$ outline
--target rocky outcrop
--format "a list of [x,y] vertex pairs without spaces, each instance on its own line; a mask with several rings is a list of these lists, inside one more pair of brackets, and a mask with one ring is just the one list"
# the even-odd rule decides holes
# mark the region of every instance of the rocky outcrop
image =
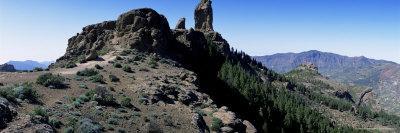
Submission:
[[213,113],[212,116],[217,118],[221,120],[223,124],[223,126],[220,130],[223,132],[230,132],[235,131],[244,132],[248,130],[250,132],[257,132],[256,128],[248,121],[247,120],[243,121],[237,117],[235,113],[231,111],[229,111],[227,107],[223,106],[216,112]]
[[195,113],[192,118],[192,124],[194,124],[198,129],[200,133],[210,132],[209,131],[209,130],[203,118],[203,116],[199,115],[201,114]]
[[335,92],[334,95],[339,98],[347,100],[353,103],[354,103],[354,101],[352,95],[347,91],[343,90],[339,90]]
[[32,121],[33,117],[29,115],[25,115],[23,116],[19,116],[13,124],[12,124],[2,131],[0,132],[3,133],[23,133],[27,132],[31,133],[35,132],[36,133],[54,133],[55,131],[49,124],[41,123],[35,123],[35,121]]
[[14,108],[8,100],[2,97],[0,97],[0,129],[1,129],[5,128],[7,124],[6,123],[10,122],[16,115],[17,114]]
[[195,15],[195,28],[196,30],[205,31],[213,31],[213,18],[212,1],[210,0],[201,0],[201,3],[199,3],[195,10],[194,17]]
[[10,64],[6,64],[8,63],[1,65],[0,66],[0,72],[15,72],[16,70],[14,66]]
[[176,29],[186,29],[185,26],[185,18],[180,18],[182,19],[179,19],[175,28]]

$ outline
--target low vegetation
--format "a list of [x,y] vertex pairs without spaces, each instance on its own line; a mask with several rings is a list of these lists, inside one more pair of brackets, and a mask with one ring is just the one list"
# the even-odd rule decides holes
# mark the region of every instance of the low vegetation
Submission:
[[50,73],[46,73],[41,75],[37,78],[36,83],[42,85],[46,87],[55,88],[63,88],[65,87],[64,80],[65,82],[65,78],[60,75],[54,75]]
[[122,67],[123,71],[130,73],[132,73],[133,72],[130,66],[129,65],[125,65]]
[[18,84],[11,86],[0,87],[0,96],[3,97],[12,102],[17,103],[17,99],[26,100],[27,100],[31,103],[40,103],[40,99],[39,101],[40,96],[37,92],[37,91],[33,89],[33,87],[31,83],[21,83],[23,84]]

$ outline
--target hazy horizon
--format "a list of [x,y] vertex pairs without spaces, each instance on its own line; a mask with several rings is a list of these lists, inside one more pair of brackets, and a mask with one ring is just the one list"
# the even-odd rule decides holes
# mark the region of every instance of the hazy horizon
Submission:
[[[213,0],[214,14],[214,28],[225,37],[232,47],[254,56],[271,55],[277,53],[293,52],[297,53],[312,50],[334,53],[347,56],[363,56],[374,59],[392,61],[400,64],[400,9],[396,6],[400,5],[400,1],[392,0],[357,0],[353,1],[343,0],[328,0],[324,1],[314,0],[307,1],[285,0],[281,1],[273,0],[264,1],[260,0],[250,2],[246,1],[221,1]],[[158,1],[154,0],[138,1],[123,0],[113,1],[100,0],[95,2],[74,0],[68,1],[53,1],[49,0],[37,1],[30,1],[15,0],[11,1],[0,1],[0,48],[0,64],[12,60],[21,61],[25,60],[46,61],[54,61],[65,53],[68,39],[80,31],[84,26],[104,21],[117,19],[118,15],[129,10],[144,7],[150,7],[167,17],[171,28],[175,27],[177,20],[182,17],[186,18],[186,27],[193,27],[194,23],[193,16],[194,9],[198,1],[177,0],[172,1]]]

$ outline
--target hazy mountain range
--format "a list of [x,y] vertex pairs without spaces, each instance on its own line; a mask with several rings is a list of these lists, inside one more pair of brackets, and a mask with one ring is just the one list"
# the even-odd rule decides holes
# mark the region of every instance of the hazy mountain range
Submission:
[[389,110],[399,112],[400,108],[397,104],[400,100],[398,97],[400,94],[400,65],[390,61],[370,59],[362,56],[360,57],[350,57],[326,52],[322,52],[314,50],[298,53],[280,53],[272,55],[260,56],[253,57],[258,61],[262,62],[262,64],[275,71],[281,73],[285,73],[295,68],[301,64],[313,64],[317,66],[320,73],[329,78],[340,82],[352,85],[359,85],[373,89],[381,105],[387,107]]
[[40,62],[31,60],[28,60],[24,61],[10,61],[5,64],[10,64],[14,66],[16,70],[32,70],[37,67],[43,68],[47,68],[51,63],[54,63],[54,61],[46,61]]

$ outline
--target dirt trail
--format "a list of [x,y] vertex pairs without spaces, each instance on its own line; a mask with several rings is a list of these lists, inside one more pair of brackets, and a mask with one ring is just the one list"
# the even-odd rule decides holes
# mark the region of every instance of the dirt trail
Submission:
[[56,73],[58,73],[64,75],[68,75],[75,74],[79,71],[84,70],[86,68],[92,68],[97,64],[101,66],[103,66],[107,64],[110,61],[114,60],[117,57],[110,53],[109,54],[102,56],[99,57],[103,60],[101,60],[89,61],[85,63],[81,64],[79,64],[78,62],[77,67],[67,69],[65,68],[60,69],[53,71]]

